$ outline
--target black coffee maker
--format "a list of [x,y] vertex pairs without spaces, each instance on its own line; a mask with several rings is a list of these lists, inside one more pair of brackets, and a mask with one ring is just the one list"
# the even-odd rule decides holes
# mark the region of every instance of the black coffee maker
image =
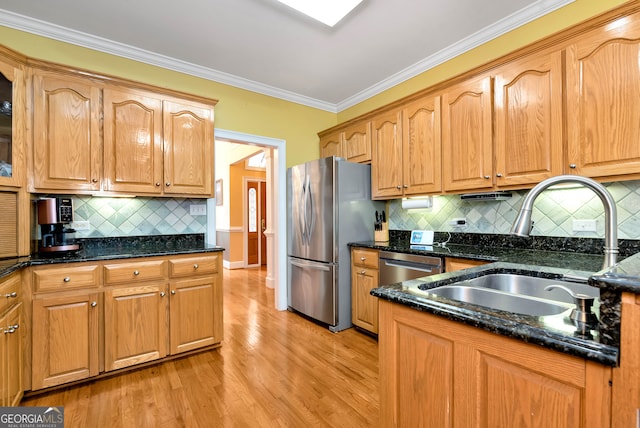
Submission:
[[38,217],[38,224],[40,225],[41,237],[39,248],[39,252],[44,253],[54,253],[63,254],[79,250],[79,245],[75,241],[75,230],[66,226],[73,221],[73,202],[71,198],[67,197],[43,198],[37,201]]

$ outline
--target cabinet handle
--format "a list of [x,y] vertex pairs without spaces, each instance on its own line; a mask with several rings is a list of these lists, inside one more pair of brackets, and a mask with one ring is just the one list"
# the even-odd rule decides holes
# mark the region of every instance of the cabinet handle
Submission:
[[490,176],[489,175],[485,175],[484,178],[485,179],[490,179]]
[[136,270],[133,272],[134,276],[137,276],[141,273],[137,270]]
[[68,277],[64,277],[63,280],[65,283],[71,282],[69,281],[71,280],[70,277],[66,276]]
[[194,270],[196,270],[200,267],[199,266],[198,264],[194,264],[193,266]]
[[4,334],[9,334],[13,333],[19,328],[19,324],[14,324],[16,325],[6,327],[4,330]]
[[503,174],[499,173],[497,173],[496,176],[497,177],[499,178],[503,176]]
[[95,307],[97,306],[97,302],[96,301],[92,301],[94,302],[91,302],[91,307]]
[[166,182],[165,185],[166,187],[170,187],[171,185],[171,183],[170,182]]
[[167,294],[163,291],[161,292],[160,293],[160,297],[163,297]]
[[17,292],[14,291],[14,292],[9,293],[5,294],[5,297],[8,298],[13,298],[17,297]]
[[176,291],[175,290],[171,290],[171,294],[174,295],[176,294]]
[[156,182],[155,185],[156,187],[160,187],[161,183],[160,182]]
[[568,166],[572,169],[574,169],[578,166],[577,165],[572,163],[573,164],[571,164]]

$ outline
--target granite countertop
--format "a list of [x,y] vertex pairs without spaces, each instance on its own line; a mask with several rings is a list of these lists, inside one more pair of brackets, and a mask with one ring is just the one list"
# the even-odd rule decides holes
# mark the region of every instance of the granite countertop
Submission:
[[620,261],[612,268],[605,271],[594,274],[589,281],[591,285],[611,291],[620,292],[630,292],[640,294],[640,253]]
[[528,266],[515,263],[496,262],[485,265],[454,272],[440,274],[379,287],[372,290],[370,294],[383,299],[408,306],[414,309],[435,314],[485,330],[573,355],[611,366],[616,366],[618,362],[618,347],[607,343],[607,337],[599,329],[589,330],[581,330],[567,319],[571,309],[559,315],[538,317],[491,309],[429,294],[428,289],[491,273],[519,273],[552,279],[560,279],[566,274],[588,277],[590,273],[577,270],[538,266]]
[[223,247],[206,245],[203,234],[189,234],[187,235],[170,235],[100,238],[92,238],[81,240],[80,250],[68,254],[60,255],[35,254],[30,257],[9,258],[0,260],[0,277],[6,276],[19,269],[33,265],[37,265],[123,259],[157,256],[210,252],[221,252],[225,250]]

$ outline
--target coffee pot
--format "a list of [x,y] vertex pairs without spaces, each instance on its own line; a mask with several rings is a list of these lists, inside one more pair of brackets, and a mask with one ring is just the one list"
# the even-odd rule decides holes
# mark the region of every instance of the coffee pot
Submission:
[[79,250],[79,245],[75,239],[75,230],[67,226],[73,221],[73,202],[71,198],[67,197],[57,197],[53,198],[44,198],[37,201],[38,223],[40,227],[41,237],[39,248],[39,252],[49,254],[53,253],[64,254]]

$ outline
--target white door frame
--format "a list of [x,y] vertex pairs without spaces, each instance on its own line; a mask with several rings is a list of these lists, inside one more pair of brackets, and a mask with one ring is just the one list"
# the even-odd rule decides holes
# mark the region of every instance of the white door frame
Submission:
[[280,310],[287,310],[286,244],[286,141],[284,140],[216,128],[214,134],[216,138],[225,139],[273,148],[273,170],[271,186],[272,192],[269,198],[272,202],[273,212],[267,217],[267,229],[273,236],[276,251],[273,252],[273,276],[275,293],[275,309]]

